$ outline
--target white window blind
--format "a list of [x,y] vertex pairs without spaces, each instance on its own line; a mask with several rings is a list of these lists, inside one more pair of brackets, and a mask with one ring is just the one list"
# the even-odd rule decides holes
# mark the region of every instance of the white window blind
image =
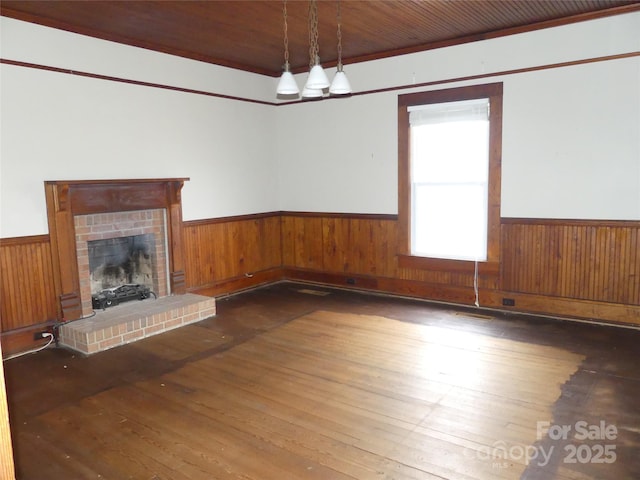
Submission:
[[410,125],[415,126],[429,124],[461,121],[488,120],[489,116],[489,100],[485,98],[479,99],[434,104],[416,105],[408,107]]

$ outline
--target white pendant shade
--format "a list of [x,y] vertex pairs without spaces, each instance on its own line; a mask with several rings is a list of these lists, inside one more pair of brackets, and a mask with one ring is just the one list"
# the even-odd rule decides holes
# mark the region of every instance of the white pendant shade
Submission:
[[277,88],[277,94],[284,95],[295,95],[299,94],[299,88],[292,73],[289,71],[284,71],[279,81]]
[[328,78],[322,67],[318,62],[311,68],[305,88],[316,89],[324,89],[329,87],[330,83]]
[[305,85],[305,86],[302,92],[302,98],[306,99],[315,98],[319,98],[323,97],[323,93],[322,89],[312,89]]
[[343,70],[338,70],[335,75],[329,90],[330,94],[339,95],[344,95],[352,93],[351,86],[348,79],[346,75]]

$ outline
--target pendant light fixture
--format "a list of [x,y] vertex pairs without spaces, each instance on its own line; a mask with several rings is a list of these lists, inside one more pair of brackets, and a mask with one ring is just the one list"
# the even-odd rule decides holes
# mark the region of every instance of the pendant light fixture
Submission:
[[[337,71],[331,83],[320,63],[318,33],[318,5],[317,0],[310,0],[308,17],[309,37],[309,75],[302,91],[302,99],[319,99],[324,97],[327,91],[333,96],[348,95],[352,93],[352,88],[343,69],[342,58],[341,4],[338,0],[336,13],[337,21]],[[283,0],[284,38],[284,61],[283,72],[277,85],[277,95],[289,97],[300,95],[300,90],[290,69],[289,57],[287,0]]]
[[284,70],[277,86],[277,95],[299,95],[299,89],[294,77],[290,70],[288,44],[287,13],[287,0],[283,0],[284,35]]
[[[309,6],[309,43],[310,71],[303,92],[303,98],[314,98],[319,96],[317,90],[321,91],[329,87],[330,83],[326,74],[320,64],[318,38],[318,13],[317,0],[311,0]],[[305,91],[309,94],[305,97]]]
[[352,92],[351,86],[343,70],[342,59],[342,44],[341,21],[341,17],[340,0],[337,0],[337,51],[338,55],[337,70],[329,90],[330,94],[335,95],[344,95],[351,94]]

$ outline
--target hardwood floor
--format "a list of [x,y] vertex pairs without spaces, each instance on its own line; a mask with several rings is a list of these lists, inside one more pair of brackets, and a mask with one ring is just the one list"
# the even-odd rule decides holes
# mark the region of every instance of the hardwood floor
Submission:
[[[292,283],[283,283],[218,300],[216,317],[87,358],[58,348],[4,362],[18,479],[336,479],[640,479],[640,374],[636,365],[640,331],[512,315],[508,316]],[[585,429],[595,438],[580,439]]]

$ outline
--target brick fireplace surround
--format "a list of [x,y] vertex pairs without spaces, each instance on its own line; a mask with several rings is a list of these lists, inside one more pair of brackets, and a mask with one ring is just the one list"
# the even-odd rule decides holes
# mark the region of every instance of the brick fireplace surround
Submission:
[[[54,267],[54,286],[59,299],[58,314],[62,321],[59,326],[59,340],[61,344],[85,354],[94,353],[210,317],[215,315],[215,299],[186,293],[183,267],[181,199],[180,194],[185,178],[165,179],[74,181],[45,181],[48,217]],[[158,277],[158,298],[141,301],[130,301],[93,314],[89,276],[87,241],[151,232],[156,236]]]
[[154,291],[158,297],[163,297],[169,294],[167,287],[165,245],[166,241],[164,209],[153,209],[122,212],[104,213],[74,216],[74,222],[76,237],[76,246],[82,314],[85,317],[93,313],[91,297],[91,289],[88,244],[91,241],[137,235],[152,234],[155,238],[155,250],[153,254],[155,260]]

